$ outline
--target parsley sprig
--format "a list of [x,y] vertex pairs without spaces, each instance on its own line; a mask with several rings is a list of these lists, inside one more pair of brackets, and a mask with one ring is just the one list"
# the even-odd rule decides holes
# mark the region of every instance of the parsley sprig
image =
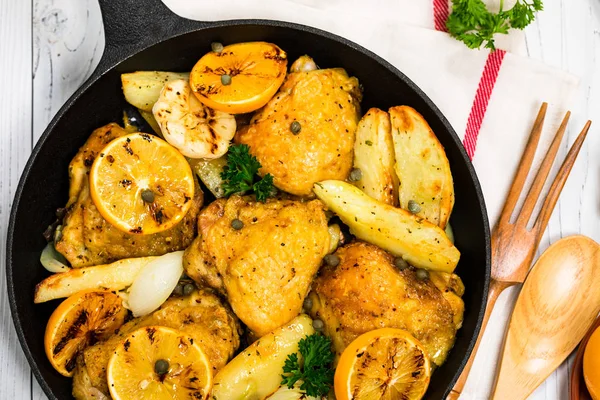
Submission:
[[328,393],[333,383],[334,373],[332,366],[334,355],[331,350],[331,340],[323,335],[316,333],[301,339],[299,343],[299,348],[300,358],[297,353],[290,354],[284,364],[282,376],[283,380],[281,384],[293,388],[297,381],[302,381],[300,388],[306,395],[315,397],[324,396]]
[[227,162],[221,174],[223,181],[222,188],[226,197],[235,193],[245,193],[251,190],[254,191],[257,200],[263,202],[268,198],[274,195],[275,191],[273,184],[273,176],[270,174],[265,175],[261,180],[257,175],[261,165],[254,155],[250,155],[250,146],[243,144],[230,146],[227,156]]
[[500,1],[500,9],[498,13],[493,13],[488,10],[485,4],[482,0],[453,0],[452,12],[447,21],[447,27],[450,34],[457,39],[462,41],[470,48],[480,48],[483,44],[486,48],[495,49],[494,34],[498,33],[503,34],[507,34],[510,28],[519,29],[523,29],[531,23],[535,18],[535,12],[543,10],[542,0],[517,0],[516,4],[509,10],[503,10],[503,0]]

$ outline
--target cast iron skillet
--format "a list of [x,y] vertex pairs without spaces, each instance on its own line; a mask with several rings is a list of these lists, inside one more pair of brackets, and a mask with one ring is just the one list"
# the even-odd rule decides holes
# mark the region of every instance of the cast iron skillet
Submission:
[[100,0],[105,27],[106,48],[98,67],[89,80],[70,98],[53,119],[35,147],[22,175],[13,203],[7,240],[7,287],[14,324],[24,352],[39,383],[50,399],[71,399],[71,380],[63,377],[53,370],[44,353],[43,340],[45,324],[58,302],[33,305],[34,286],[49,274],[39,264],[40,253],[46,243],[41,233],[54,219],[54,210],[66,204],[68,191],[67,165],[94,128],[120,119],[125,103],[121,90],[120,73],[140,70],[189,71],[196,61],[209,50],[211,42],[231,43],[249,41],[267,41],[275,43],[288,52],[290,63],[302,54],[310,54],[321,67],[344,67],[350,75],[357,76],[364,87],[363,111],[374,106],[384,109],[397,105],[410,105],[423,114],[444,146],[450,162],[455,184],[456,203],[451,220],[456,236],[456,244],[462,254],[457,271],[467,287],[464,297],[466,310],[463,327],[458,333],[456,343],[446,363],[433,374],[426,399],[444,399],[461,371],[471,351],[480,328],[490,276],[490,235],[484,201],[478,180],[459,139],[446,119],[431,101],[412,81],[383,59],[352,42],[320,30],[286,22],[258,20],[244,20],[209,23],[191,21],[175,15],[158,0]]

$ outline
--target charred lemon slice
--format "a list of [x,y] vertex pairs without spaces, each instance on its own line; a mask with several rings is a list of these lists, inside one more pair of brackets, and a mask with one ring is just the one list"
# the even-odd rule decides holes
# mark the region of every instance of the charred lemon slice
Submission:
[[131,333],[115,350],[109,361],[107,369],[107,380],[111,396],[115,400],[135,400],[207,399],[212,385],[212,367],[206,355],[194,340],[182,332],[161,326],[152,326],[139,329]]
[[112,335],[124,322],[128,311],[123,307],[121,298],[112,292],[98,291],[83,291],[70,296],[57,307],[47,323],[44,340],[45,351],[52,366],[61,374],[68,377],[72,377],[78,354],[87,346],[96,341],[105,339]]
[[190,76],[190,85],[195,95],[205,105],[216,110],[234,114],[246,113],[254,111],[265,105],[275,94],[286,76],[287,64],[287,56],[285,52],[274,44],[263,42],[248,42],[226,46],[219,52],[210,52],[203,56],[194,67]]
[[179,151],[163,140],[145,133],[136,133],[118,138],[110,142],[95,159],[90,172],[90,191],[93,202],[104,219],[124,232],[138,234],[151,234],[167,230],[179,222],[190,209],[194,195],[194,178],[189,164]]
[[421,344],[414,337],[404,330],[388,328],[383,328],[366,333],[358,337],[345,349],[340,358],[335,374],[334,381],[335,395],[338,400],[374,400],[378,399],[393,400],[406,400],[421,399],[427,389],[430,379],[430,363],[426,353]]

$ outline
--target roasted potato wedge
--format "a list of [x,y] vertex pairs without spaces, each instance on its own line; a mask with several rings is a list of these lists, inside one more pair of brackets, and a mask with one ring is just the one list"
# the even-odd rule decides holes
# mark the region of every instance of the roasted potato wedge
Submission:
[[198,159],[188,159],[193,171],[195,172],[200,179],[213,194],[216,198],[220,198],[224,196],[224,193],[222,187],[223,181],[221,177],[224,167],[227,163],[226,157],[222,157],[210,160]]
[[139,272],[146,264],[157,257],[140,257],[120,260],[110,264],[73,269],[67,272],[55,274],[45,279],[36,286],[34,296],[34,303],[41,303],[60,298],[64,298],[80,291],[89,289],[102,290],[121,290],[131,285]]
[[443,230],[436,225],[430,223],[421,217],[414,215],[409,212],[378,201],[368,196],[356,187],[347,182],[331,180],[315,183],[314,191],[318,198],[325,203],[327,207],[338,215],[356,237],[378,246],[396,256],[400,256],[413,266],[430,270],[453,273],[460,257],[460,252],[450,241]]
[[138,72],[122,74],[121,77],[124,96],[127,102],[144,111],[152,112],[152,108],[154,104],[158,99],[165,82],[180,79],[189,80],[189,73],[182,73],[155,71],[138,71]]
[[408,205],[411,200],[417,203],[420,210],[417,215],[444,229],[447,223],[454,204],[454,189],[450,166],[443,147],[423,117],[411,107],[405,106],[400,106],[389,109],[396,162],[395,168],[400,183],[399,188],[399,206],[404,209],[409,209]]
[[280,388],[282,369],[286,360],[289,355],[298,351],[298,342],[303,338],[314,333],[314,329],[312,325],[312,319],[305,314],[301,314],[285,326],[279,328],[257,340],[234,358],[222,369],[218,373],[214,379],[211,399],[263,399],[272,394]]
[[363,117],[357,126],[354,150],[354,167],[360,169],[362,174],[361,179],[353,183],[368,195],[381,202],[392,205],[398,205],[398,180],[395,170],[395,158],[389,114],[377,108],[371,108]]

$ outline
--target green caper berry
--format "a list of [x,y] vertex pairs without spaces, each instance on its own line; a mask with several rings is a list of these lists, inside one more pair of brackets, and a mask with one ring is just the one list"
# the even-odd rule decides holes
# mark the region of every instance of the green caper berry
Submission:
[[423,269],[417,269],[416,273],[416,277],[421,280],[425,280],[429,278],[429,273],[427,270]]
[[358,181],[362,179],[362,172],[359,168],[355,168],[351,171],[349,179],[354,182]]
[[303,308],[308,311],[312,309],[313,304],[313,300],[309,297],[306,297],[303,303]]
[[168,360],[160,359],[155,362],[155,366],[154,367],[155,371],[158,375],[162,375],[166,374],[169,370],[169,364]]
[[226,86],[231,84],[232,80],[232,77],[228,74],[225,74],[221,75],[221,83]]
[[401,257],[397,257],[394,259],[394,263],[395,267],[402,271],[409,267],[409,264]]
[[233,219],[231,223],[231,227],[236,230],[239,230],[243,228],[244,224],[241,220],[237,219]]
[[322,330],[324,326],[324,325],[323,321],[319,319],[314,319],[312,323],[314,329],[317,330]]
[[143,189],[141,193],[142,200],[147,203],[153,203],[155,199],[155,196],[153,191],[149,189]]
[[290,129],[292,133],[296,135],[300,133],[301,129],[301,124],[297,121],[293,121],[290,125]]
[[413,200],[409,200],[408,205],[408,211],[412,213],[412,214],[416,214],[420,212],[421,211],[421,207],[420,206],[417,202]]
[[187,296],[188,295],[189,295],[193,292],[195,288],[193,284],[189,283],[187,285],[186,283],[184,287],[183,288],[183,294]]
[[178,296],[182,296],[183,294],[183,287],[182,283],[178,283],[175,287],[173,291],[173,295],[174,294]]
[[216,53],[221,53],[224,47],[222,43],[218,42],[215,42],[211,43],[211,50]]
[[330,266],[334,267],[338,266],[340,262],[340,258],[337,255],[333,254],[329,254],[324,257],[324,259],[325,263]]

